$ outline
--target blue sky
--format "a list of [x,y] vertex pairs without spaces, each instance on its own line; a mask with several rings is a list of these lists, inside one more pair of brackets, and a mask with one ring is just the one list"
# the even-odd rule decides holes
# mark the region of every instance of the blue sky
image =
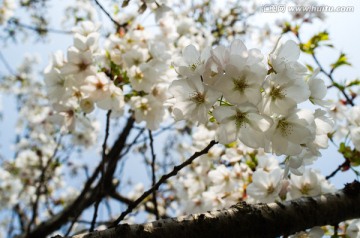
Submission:
[[[326,29],[330,34],[331,41],[338,50],[327,50],[320,52],[319,58],[324,65],[328,65],[334,62],[337,58],[340,51],[346,53],[353,67],[345,67],[337,72],[335,72],[335,77],[341,79],[357,78],[360,74],[360,47],[358,47],[360,40],[359,28],[360,16],[360,1],[350,1],[322,0],[317,2],[324,4],[337,6],[342,5],[351,5],[355,7],[355,12],[351,13],[327,13],[327,18],[324,23],[318,21],[314,24],[304,29],[304,39],[313,35],[313,34]],[[41,57],[42,61],[39,66],[39,69],[43,69],[48,63],[51,53],[59,50],[66,52],[67,47],[72,44],[72,35],[50,34],[51,41],[47,44],[40,42],[35,42],[31,38],[26,43],[10,44],[7,46],[2,46],[0,50],[13,68],[20,64],[22,59],[22,55],[26,53],[37,54]],[[0,141],[2,154],[6,156],[13,153],[10,145],[13,138],[14,118],[16,115],[12,109],[14,105],[14,100],[4,96],[2,100],[3,106],[4,119],[0,124]],[[323,157],[315,163],[315,167],[321,170],[325,176],[332,172],[342,161],[341,157],[337,154],[336,149],[333,147],[323,153]],[[347,172],[336,176],[332,181],[338,188],[342,187],[345,182],[350,182],[355,178],[352,172]],[[61,11],[56,11],[54,7],[51,12],[52,22],[52,27],[59,28],[62,17]],[[0,74],[8,73],[0,62]],[[134,169],[138,169],[139,163],[134,163],[128,166]],[[57,1],[57,4],[64,5],[64,1]],[[305,62],[310,62],[308,58],[302,57]],[[330,95],[331,98],[337,95]]]

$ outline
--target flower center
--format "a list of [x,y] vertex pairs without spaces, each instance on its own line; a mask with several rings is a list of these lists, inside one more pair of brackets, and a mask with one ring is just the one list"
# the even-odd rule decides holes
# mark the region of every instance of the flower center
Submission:
[[249,121],[246,116],[247,114],[248,113],[244,113],[240,111],[237,111],[236,115],[235,115],[230,119],[235,120],[235,125],[236,123],[237,128],[241,128],[242,126],[246,126],[247,123],[249,123]]
[[136,72],[134,78],[139,81],[143,79],[144,76],[142,72]]
[[83,61],[79,64],[78,65],[79,71],[84,71],[88,68],[89,64],[88,64]]
[[233,90],[236,91],[240,91],[242,94],[244,91],[249,85],[247,84],[246,77],[245,75],[242,75],[238,78],[232,78],[234,86]]
[[190,100],[196,103],[197,104],[201,104],[205,102],[205,95],[199,92],[195,92],[195,94],[194,92],[192,96],[191,94]]
[[293,130],[292,126],[288,121],[287,123],[286,119],[281,119],[278,123],[278,124],[276,128],[280,130],[280,131],[283,136],[287,136],[291,134]]
[[286,95],[285,93],[284,95],[283,88],[282,90],[281,86],[277,86],[275,87],[273,86],[270,92],[270,97],[271,95],[272,100],[279,99],[283,99]]
[[275,190],[274,186],[272,185],[274,184],[270,184],[267,189],[267,193],[268,195],[273,193]]

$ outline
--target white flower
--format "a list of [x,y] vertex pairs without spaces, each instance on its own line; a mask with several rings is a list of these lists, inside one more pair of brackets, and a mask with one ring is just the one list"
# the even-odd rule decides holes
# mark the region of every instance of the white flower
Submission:
[[308,83],[311,94],[309,100],[315,104],[322,106],[329,106],[330,104],[330,102],[324,99],[327,93],[327,87],[322,79],[316,77],[320,71],[319,67],[318,69],[317,69],[313,72],[312,76],[308,79],[307,83]]
[[84,36],[80,34],[76,33],[74,36],[74,47],[75,47],[80,51],[89,51],[94,53],[97,50],[98,46],[98,42],[99,34],[97,33],[93,33],[87,36]]
[[66,81],[65,76],[61,74],[60,70],[56,68],[52,68],[51,70],[44,72],[44,78],[47,91],[50,100],[56,101],[60,101],[63,98],[66,91],[65,82]]
[[149,56],[148,55],[148,50],[146,49],[141,48],[137,47],[138,48],[134,48],[128,51],[124,54],[123,53],[123,58],[128,68],[129,67],[136,65],[135,66],[141,65],[140,64],[145,62]]
[[89,98],[85,98],[80,101],[80,108],[81,108],[83,112],[87,113],[91,113],[94,109],[94,104],[93,100],[92,100]]
[[144,97],[136,96],[131,98],[130,104],[132,108],[135,112],[135,118],[137,123],[144,121],[146,122],[146,127],[151,130],[155,130],[159,128],[160,125],[163,121],[165,114],[165,109],[162,102],[159,101],[152,96],[150,95]]
[[297,61],[300,55],[300,51],[299,47],[294,41],[290,40],[288,40],[288,41],[283,44],[282,44],[276,49],[274,53],[270,54],[269,60],[271,65],[277,73],[281,73],[285,72],[290,77],[295,77],[299,75],[303,75],[307,71],[306,67],[301,64]]
[[106,96],[102,99],[96,102],[96,105],[100,108],[106,110],[111,110],[115,113],[117,113],[117,115],[122,114],[124,106],[125,105],[124,98],[122,90],[118,87],[117,87],[111,82],[109,86],[108,91],[106,94]]
[[316,136],[314,142],[313,140],[313,144],[316,148],[325,149],[328,147],[328,139],[329,141],[328,135],[334,131],[334,121],[330,118],[326,116],[326,111],[319,109],[315,110],[314,118],[316,126]]
[[215,170],[211,170],[208,174],[209,178],[213,182],[214,186],[211,186],[211,190],[218,193],[221,192],[229,192],[235,189],[235,181],[231,178],[231,174],[229,169],[224,166],[226,165],[219,165]]
[[225,202],[222,198],[222,195],[223,194],[212,191],[205,191],[207,192],[203,192],[202,194],[204,201],[204,210],[208,210],[219,209],[223,208],[225,206]]
[[186,79],[182,79],[173,81],[169,89],[171,95],[173,95],[175,100],[173,108],[173,114],[177,120],[187,119],[195,123],[197,122],[204,123],[208,122],[208,114],[209,110],[214,104],[221,95],[222,94],[210,88],[206,85],[201,82],[200,78],[190,78]]
[[164,64],[157,62],[153,61],[150,63],[145,63],[138,66],[132,66],[129,71],[129,76],[131,85],[135,90],[140,91],[150,92],[151,88],[157,83],[158,83],[162,81],[162,76],[165,70],[164,68]]
[[306,169],[303,174],[302,176],[291,176],[289,191],[289,193],[292,199],[294,199],[305,196],[316,196],[321,194],[321,185],[316,172],[314,170],[310,169]]
[[214,88],[222,92],[225,99],[234,104],[240,104],[248,101],[256,105],[260,101],[261,97],[261,87],[265,77],[266,73],[265,68],[256,67],[256,71],[252,68],[248,66],[244,66],[240,64],[236,66],[228,64],[225,69],[225,74],[215,83]]
[[252,180],[253,180],[251,184],[247,187],[247,194],[257,200],[261,202],[270,203],[268,202],[273,202],[277,199],[282,187],[281,178],[282,180],[282,174],[283,174],[280,168],[278,168],[268,172],[266,172],[262,170],[256,170],[253,175]]
[[92,75],[95,74],[96,70],[94,66],[91,64],[93,63],[92,52],[88,50],[83,52],[74,47],[70,47],[68,50],[67,55],[68,62],[61,68],[61,73],[66,74],[64,75],[72,74],[77,78],[80,80],[84,80],[86,76]]
[[245,156],[243,152],[237,148],[236,148],[230,147],[232,148],[226,148],[225,153],[225,154],[221,156],[221,159],[227,162],[232,163],[237,162],[242,160]]
[[91,98],[96,101],[104,99],[107,95],[109,90],[109,86],[111,82],[112,83],[105,73],[101,72],[97,74],[89,76],[85,79],[85,85],[81,86],[81,90]]
[[53,122],[62,126],[62,130],[64,130],[73,131],[75,128],[76,117],[75,116],[75,111],[73,107],[69,106],[62,105],[58,103],[53,104],[53,106],[56,112],[57,113],[49,117],[51,122]]
[[202,53],[199,52],[194,45],[188,45],[188,46],[184,48],[182,53],[183,57],[183,62],[178,63],[178,73],[181,75],[189,77],[196,76],[201,76],[204,71],[204,65],[206,61],[209,57],[210,53],[209,49],[204,49]]
[[349,129],[350,133],[350,137],[356,149],[360,151],[360,108],[359,106],[355,106],[350,109],[348,117],[348,121],[350,125]]
[[271,74],[267,76],[265,81],[264,88],[263,98],[262,103],[262,109],[266,114],[271,115],[275,113],[278,114],[285,114],[292,108],[296,107],[297,104],[306,101],[310,95],[310,91],[308,86],[302,78],[292,78],[288,77],[285,73],[279,73],[275,74]]
[[290,236],[290,238],[322,238],[324,235],[324,231],[320,228],[322,227],[314,227],[307,231],[302,231]]
[[249,51],[241,40],[234,40],[228,48],[221,46],[217,46],[215,49],[211,50],[211,57],[221,70],[225,70],[226,66],[229,64],[233,65],[237,67],[242,67],[242,65],[253,66],[259,63],[259,66],[263,66],[261,62],[263,57],[260,51],[256,49],[250,49]]
[[358,238],[360,234],[359,235],[360,227],[360,220],[358,219],[354,219],[356,220],[353,220],[347,228],[346,231],[346,235],[350,238]]
[[83,36],[87,37],[95,33],[99,30],[100,26],[99,24],[95,24],[91,21],[81,21],[78,26],[73,28],[73,31],[77,34],[79,34]]
[[291,111],[286,115],[275,118],[275,122],[272,127],[267,133],[267,137],[271,140],[272,152],[278,155],[296,155],[301,153],[303,148],[301,146],[314,140],[315,134],[315,128],[314,117],[311,111],[305,110],[296,109]]
[[213,114],[219,124],[219,127],[217,131],[217,135],[219,142],[223,144],[227,144],[234,141],[238,138],[246,145],[253,148],[264,147],[265,145],[265,138],[262,133],[266,131],[271,127],[272,123],[271,118],[259,114],[257,108],[253,105],[249,103],[245,103],[238,106],[239,107],[231,106],[222,106],[214,108]]
[[260,156],[258,159],[258,162],[257,169],[261,169],[265,171],[265,172],[269,172],[278,168],[279,168],[279,164],[277,159],[273,157]]

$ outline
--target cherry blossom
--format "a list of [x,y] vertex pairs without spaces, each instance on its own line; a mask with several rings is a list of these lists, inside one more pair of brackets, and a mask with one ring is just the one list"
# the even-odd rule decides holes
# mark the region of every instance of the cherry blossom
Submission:
[[247,188],[247,193],[253,198],[261,202],[274,202],[278,197],[281,187],[282,172],[280,168],[278,168],[266,173],[264,170],[258,170],[254,172],[253,177],[253,181]]

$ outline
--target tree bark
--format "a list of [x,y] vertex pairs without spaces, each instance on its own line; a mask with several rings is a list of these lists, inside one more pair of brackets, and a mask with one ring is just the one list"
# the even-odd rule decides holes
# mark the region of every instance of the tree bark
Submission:
[[[43,222],[38,225],[27,234],[23,234],[16,237],[19,238],[36,238],[45,237],[58,229],[63,225],[83,212],[87,208],[91,206],[96,200],[98,195],[97,191],[99,190],[101,180],[92,189],[91,187],[92,183],[94,182],[98,174],[95,170],[93,177],[86,182],[83,190],[81,194],[71,203],[60,212],[48,220]],[[123,149],[127,139],[129,135],[135,121],[131,116],[128,120],[122,132],[114,143],[107,157],[110,161],[112,166],[111,169],[111,174],[107,173],[106,172],[106,176],[112,177],[115,170],[116,164],[119,160],[118,157]],[[106,196],[106,193],[102,193],[101,196]]]
[[339,222],[360,217],[360,183],[355,181],[346,185],[344,189],[336,193],[297,199],[290,201],[265,204],[255,204],[253,205],[241,202],[227,209],[167,219],[157,221],[138,225],[133,225],[123,224],[106,230],[73,236],[72,238],[108,238],[119,237],[123,238],[142,237],[170,237],[174,238],[209,237],[274,237],[282,235],[289,235],[315,226],[332,225],[338,224]]

